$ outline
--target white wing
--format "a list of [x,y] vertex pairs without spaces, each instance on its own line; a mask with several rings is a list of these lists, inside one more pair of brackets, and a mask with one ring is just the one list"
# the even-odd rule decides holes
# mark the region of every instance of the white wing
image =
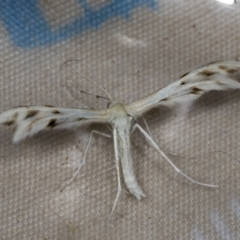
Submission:
[[77,127],[83,124],[91,123],[96,122],[100,123],[109,122],[109,115],[107,110],[97,111],[98,110],[80,109],[57,108],[49,106],[30,106],[28,107],[21,107],[13,108],[0,114],[0,124],[11,126],[15,126],[16,130],[13,141],[16,142],[34,134],[44,129],[59,129],[57,128],[66,129],[72,127]]
[[161,105],[170,106],[174,103],[183,101],[184,100],[193,100],[201,96],[205,93],[214,90],[219,90],[240,89],[240,84],[237,80],[240,68],[240,62],[230,61],[211,63],[205,66],[201,67],[183,75],[179,80],[153,93],[146,97],[126,106],[126,110],[131,116],[137,117],[143,114],[149,110],[157,106]]

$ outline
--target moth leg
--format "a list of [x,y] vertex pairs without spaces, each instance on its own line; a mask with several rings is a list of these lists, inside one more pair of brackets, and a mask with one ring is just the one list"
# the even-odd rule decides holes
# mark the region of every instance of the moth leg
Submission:
[[60,190],[62,192],[74,179],[77,175],[83,165],[85,164],[86,160],[87,151],[88,151],[92,137],[94,133],[97,134],[98,134],[105,137],[111,138],[111,135],[100,132],[96,130],[93,130],[90,135],[84,154],[82,161],[75,173],[65,186]]
[[[144,117],[143,119],[144,123],[148,132],[149,137],[153,140],[152,135],[152,134],[146,121]],[[173,155],[178,155],[175,153],[170,151],[166,151],[169,153]],[[136,127],[133,129],[132,129],[131,133],[133,133],[135,131]],[[151,145],[151,144],[148,140],[149,145]]]
[[149,135],[152,139],[152,134],[146,121],[144,117],[143,119],[144,123],[148,132]]
[[121,187],[120,170],[119,157],[118,146],[118,142],[117,135],[115,127],[113,130],[114,146],[115,159],[117,174],[118,187],[117,188],[117,195],[116,195],[114,203],[111,211],[106,223],[106,227],[108,227],[108,225],[115,209],[121,192]]
[[182,172],[169,158],[158,146],[154,141],[140,125],[136,124],[134,124],[132,128],[132,131],[134,131],[137,127],[143,135],[144,135],[147,140],[151,145],[152,146],[160,153],[169,164],[173,167],[175,171],[183,176],[192,182],[203,186],[212,187],[218,187],[217,185],[207,184],[199,182],[193,179],[187,175]]

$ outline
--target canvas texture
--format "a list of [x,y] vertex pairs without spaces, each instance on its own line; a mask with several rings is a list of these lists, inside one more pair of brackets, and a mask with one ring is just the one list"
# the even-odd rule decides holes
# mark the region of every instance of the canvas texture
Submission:
[[[112,208],[117,191],[117,179],[114,156],[113,139],[97,135],[93,135],[85,164],[73,182],[62,191],[60,191],[74,174],[83,157],[90,134],[93,129],[111,134],[109,127],[102,125],[86,126],[72,130],[45,131],[16,144],[12,144],[14,129],[2,125],[0,131],[0,239],[5,240],[80,240],[117,239],[160,240],[187,240],[235,240],[240,239],[240,150],[240,100],[239,91],[208,93],[192,104],[183,104],[174,109],[160,108],[145,116],[152,137],[182,171],[198,181],[219,185],[216,189],[196,185],[175,173],[171,166],[153,149],[138,130],[131,135],[134,169],[137,180],[146,197],[139,201],[128,192],[123,182],[123,189],[110,223],[106,229],[106,222]],[[81,92],[81,90],[106,97],[104,92],[87,82],[82,75],[86,76],[124,103],[130,103],[147,95],[175,81],[184,73],[213,61],[228,60],[240,61],[240,5],[236,3],[232,5],[222,4],[213,0],[168,0],[100,1],[26,0],[12,1],[0,0],[0,108],[1,112],[17,106],[28,105],[52,105],[58,107],[81,108],[79,102],[96,109],[106,108],[108,101]],[[139,119],[138,123],[146,129],[143,119]]]

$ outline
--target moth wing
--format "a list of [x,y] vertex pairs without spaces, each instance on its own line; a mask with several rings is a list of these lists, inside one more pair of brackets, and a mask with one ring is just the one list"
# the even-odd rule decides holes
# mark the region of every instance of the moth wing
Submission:
[[13,108],[0,114],[0,124],[11,126],[14,126],[16,130],[14,136],[13,141],[17,142],[25,138],[33,135],[44,129],[66,129],[74,127],[78,127],[84,124],[96,122],[101,123],[105,123],[109,122],[109,118],[107,110],[103,110],[101,111],[85,109],[57,108],[49,106],[30,106],[28,107],[21,107]]
[[127,112],[133,116],[137,117],[143,114],[149,110],[160,105],[163,105],[171,107],[174,103],[178,103],[189,100],[194,100],[198,98],[207,92],[214,90],[221,90],[240,89],[240,83],[236,80],[239,78],[240,66],[240,62],[230,61],[220,62],[212,63],[194,70],[190,72],[183,75],[178,81],[174,82],[167,86],[153,93],[146,97],[126,106]]

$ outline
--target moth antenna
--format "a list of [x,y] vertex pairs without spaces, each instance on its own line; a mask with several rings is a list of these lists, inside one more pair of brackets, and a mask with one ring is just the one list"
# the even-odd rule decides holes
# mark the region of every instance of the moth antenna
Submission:
[[[65,64],[74,71],[78,73],[80,75],[86,80],[101,90],[106,93],[109,99],[112,99],[110,95],[105,89],[101,87],[97,84],[95,83],[91,80],[81,73],[75,70],[72,66],[67,63],[69,61],[75,61],[73,60],[69,60],[66,62],[65,60],[64,64]],[[62,61],[63,61],[57,54],[56,56]]]
[[69,65],[67,64],[69,67],[75,71],[80,75],[86,80],[88,81],[95,86],[101,90],[106,93],[109,99],[112,99],[110,95],[105,89],[101,87],[97,84],[95,83],[84,75],[77,71]]
[[82,89],[80,92],[86,94],[94,96],[97,98],[103,98],[101,99],[111,100],[108,98],[103,96],[97,95],[83,91]]
[[67,96],[74,101],[81,105],[82,107],[90,109],[94,109],[90,107],[84,104],[83,104],[75,99],[75,98],[72,97],[70,93],[66,90],[66,87],[64,87],[64,90]]

